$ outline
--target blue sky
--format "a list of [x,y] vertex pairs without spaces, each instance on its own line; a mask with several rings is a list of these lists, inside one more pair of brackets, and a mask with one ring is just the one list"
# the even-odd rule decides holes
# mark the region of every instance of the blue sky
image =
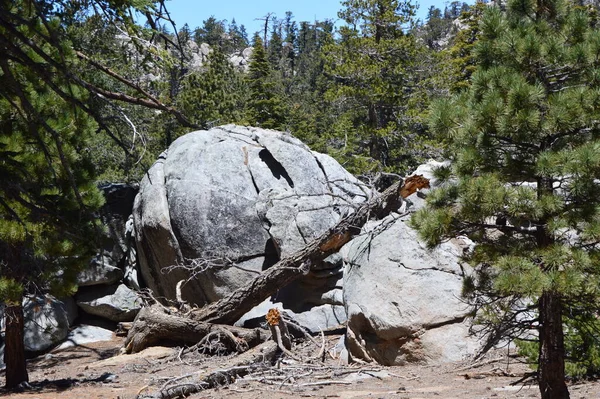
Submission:
[[[170,0],[165,3],[179,30],[186,22],[192,30],[198,26],[202,26],[202,22],[212,16],[220,20],[226,19],[229,23],[234,17],[238,25],[245,25],[250,38],[255,31],[259,31],[264,23],[255,19],[265,16],[269,12],[275,13],[278,18],[283,18],[286,11],[291,11],[297,22],[331,19],[337,20],[337,12],[342,8],[340,0],[213,0],[209,1],[191,0]],[[433,0],[420,0],[417,18],[424,19],[430,6],[434,5],[442,10],[451,1]]]

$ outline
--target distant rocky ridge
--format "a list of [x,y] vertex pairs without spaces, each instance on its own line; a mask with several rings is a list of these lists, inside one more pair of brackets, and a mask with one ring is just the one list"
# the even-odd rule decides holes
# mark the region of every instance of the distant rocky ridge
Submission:
[[[191,71],[201,71],[208,60],[209,55],[212,50],[209,44],[205,43],[199,44],[192,40],[189,40],[186,44],[186,49],[189,51],[190,57],[188,64]],[[243,72],[247,72],[253,49],[252,47],[248,47],[240,51],[230,54],[228,58],[232,66]]]

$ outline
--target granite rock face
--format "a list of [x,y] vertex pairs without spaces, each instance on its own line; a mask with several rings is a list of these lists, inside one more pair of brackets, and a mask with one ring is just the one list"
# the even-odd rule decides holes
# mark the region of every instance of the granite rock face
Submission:
[[[471,267],[461,261],[461,256],[473,248],[474,243],[465,237],[459,237],[444,243],[433,249],[428,248],[418,237],[418,233],[406,224],[411,215],[400,216],[394,213],[383,220],[370,223],[363,228],[363,234],[346,245],[341,251],[345,261],[344,282],[344,302],[348,317],[346,344],[351,356],[388,365],[400,365],[408,362],[435,363],[460,360],[475,354],[480,347],[480,342],[469,334],[471,323],[471,311],[461,299],[462,282],[465,275],[472,273]],[[414,175],[421,175],[429,179],[431,188],[419,191],[407,198],[405,209],[410,212],[424,207],[427,194],[440,185],[434,174],[435,168],[448,167],[450,163],[431,160],[415,169]]]
[[133,240],[127,229],[127,224],[133,208],[134,199],[137,193],[137,187],[127,184],[113,183],[100,186],[106,201],[100,211],[100,218],[106,230],[100,238],[101,246],[90,262],[88,267],[79,274],[77,284],[81,287],[97,285],[109,285],[117,283],[123,279],[126,271],[136,269],[135,249],[132,248]]
[[459,360],[474,354],[479,347],[479,342],[469,336],[471,309],[460,299],[463,277],[472,271],[469,266],[461,262],[460,256],[472,247],[472,242],[466,238],[456,238],[430,250],[418,237],[418,233],[407,225],[408,218],[393,214],[382,220],[365,226],[363,234],[346,245],[342,250],[345,263],[343,297],[348,319],[346,344],[352,356],[386,365],[401,365],[408,362],[433,363]]
[[[177,139],[152,167],[143,180],[134,207],[135,231],[142,275],[149,287],[158,295],[174,299],[176,282],[190,278],[190,271],[172,266],[190,264],[190,260],[203,259],[205,268],[196,269],[196,276],[183,286],[183,300],[200,305],[221,299],[285,256],[299,249],[337,223],[342,217],[370,195],[368,189],[329,156],[313,152],[299,140],[285,133],[261,129],[228,125],[209,130],[190,133]],[[296,283],[281,290],[275,299],[298,313],[323,304],[341,305],[341,263],[339,259],[314,266],[311,273]]]

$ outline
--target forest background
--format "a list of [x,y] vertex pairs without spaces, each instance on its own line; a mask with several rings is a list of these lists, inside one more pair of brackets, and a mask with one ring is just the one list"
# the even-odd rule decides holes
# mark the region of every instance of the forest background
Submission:
[[[86,44],[98,47],[95,59],[131,81],[144,86],[162,102],[181,111],[194,126],[205,128],[230,123],[246,124],[291,132],[315,150],[332,154],[351,172],[367,176],[381,172],[404,174],[420,162],[437,154],[437,145],[431,141],[424,119],[431,100],[459,88],[469,77],[469,49],[475,40],[477,11],[462,2],[451,2],[443,11],[431,6],[424,21],[416,19],[414,3],[386,2],[379,15],[373,15],[368,2],[343,2],[336,25],[333,19],[318,21],[296,21],[291,11],[282,16],[269,13],[263,17],[261,31],[251,38],[243,25],[211,17],[203,21],[201,26],[191,28],[185,23],[179,30],[165,21],[155,26],[165,37],[154,42],[171,60],[166,69],[140,65],[135,52],[121,50],[130,45],[112,26],[103,26],[102,39]],[[114,147],[114,140],[100,136],[93,145],[101,181],[136,181],[161,151],[175,139],[193,129],[178,123],[166,112],[149,112],[138,107],[113,117],[119,140],[134,150],[128,154]],[[197,45],[207,43],[212,48],[208,62],[200,68],[191,68],[191,40]],[[247,72],[228,63],[230,55],[240,53],[251,45],[255,50]],[[97,28],[91,19],[79,28],[81,39]],[[153,28],[146,24],[146,35],[152,38]]]
[[[430,199],[428,213],[419,213],[414,223],[432,246],[456,234],[467,234],[482,246],[473,262],[483,267],[479,280],[470,282],[474,298],[500,299],[486,305],[498,339],[534,327],[541,338],[528,349],[540,364],[540,389],[544,399],[569,397],[564,381],[565,359],[580,362],[571,374],[598,375],[598,306],[600,295],[600,194],[597,182],[600,175],[600,37],[596,3],[553,0],[515,0],[498,4],[450,2],[443,11],[431,6],[423,23],[415,18],[415,3],[393,0],[343,0],[337,21],[296,21],[292,13],[265,15],[263,29],[251,38],[242,25],[210,17],[200,27],[176,29],[163,0],[111,0],[69,1],[20,0],[0,2],[0,172],[4,183],[0,189],[0,297],[6,306],[7,386],[27,380],[22,347],[22,296],[40,292],[73,293],[75,277],[93,250],[99,227],[94,213],[103,204],[96,185],[116,181],[137,182],[156,159],[175,139],[193,130],[234,123],[290,132],[315,150],[333,155],[346,169],[379,189],[389,185],[390,179],[406,175],[427,158],[453,159],[456,181],[446,177],[447,186]],[[247,66],[237,67],[230,62],[231,54],[242,54],[250,46],[254,47]],[[203,43],[211,47],[201,66],[191,61]],[[510,312],[520,307],[519,314],[534,315],[524,322]]]

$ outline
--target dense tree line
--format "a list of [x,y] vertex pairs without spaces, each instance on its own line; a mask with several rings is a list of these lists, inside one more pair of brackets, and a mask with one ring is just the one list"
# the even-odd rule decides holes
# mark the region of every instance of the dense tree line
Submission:
[[[0,168],[3,183],[0,187],[0,298],[7,307],[7,385],[12,387],[27,379],[22,348],[17,346],[22,329],[22,295],[43,292],[65,293],[73,289],[74,277],[94,245],[95,213],[103,201],[95,188],[97,182],[138,180],[160,152],[185,132],[232,122],[288,131],[317,150],[331,154],[359,177],[376,181],[382,176],[404,175],[425,159],[443,157],[453,160],[453,169],[438,171],[448,181],[429,199],[429,209],[415,216],[414,223],[431,245],[458,234],[467,234],[479,244],[471,259],[478,271],[477,278],[465,282],[465,295],[488,316],[481,320],[491,338],[521,337],[525,329],[538,331],[519,344],[538,366],[543,399],[568,397],[563,377],[593,375],[600,371],[598,306],[598,178],[598,93],[600,45],[596,6],[561,0],[511,0],[501,6],[452,2],[443,10],[430,7],[426,21],[415,20],[415,4],[408,0],[346,0],[341,3],[339,27],[331,21],[296,21],[292,13],[264,16],[264,29],[250,37],[244,26],[210,17],[200,27],[176,29],[163,1],[111,0],[70,1],[20,0],[0,2]],[[252,47],[248,66],[233,62]],[[138,24],[140,14],[146,20],[144,27]]]

